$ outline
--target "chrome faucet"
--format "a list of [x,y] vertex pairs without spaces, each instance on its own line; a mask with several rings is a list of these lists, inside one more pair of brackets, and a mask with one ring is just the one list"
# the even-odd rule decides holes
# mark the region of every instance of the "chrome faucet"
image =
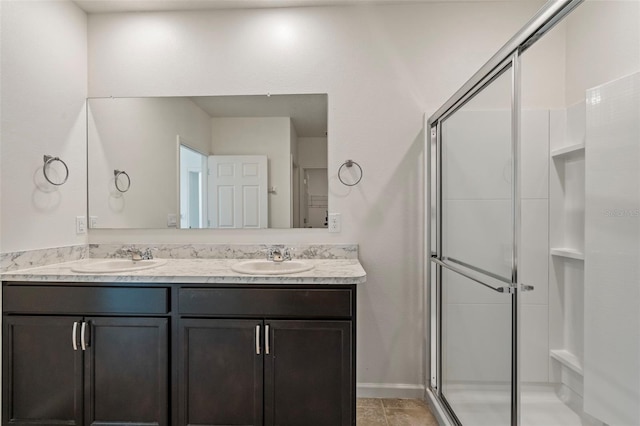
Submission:
[[267,253],[267,260],[275,262],[281,262],[289,260],[292,260],[291,252],[289,248],[277,247],[276,246],[268,248]]

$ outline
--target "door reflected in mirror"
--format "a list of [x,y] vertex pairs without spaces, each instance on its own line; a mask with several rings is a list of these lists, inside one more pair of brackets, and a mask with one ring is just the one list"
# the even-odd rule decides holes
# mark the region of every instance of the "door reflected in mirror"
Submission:
[[[190,229],[213,228],[326,228],[328,208],[327,147],[327,94],[308,94],[304,95],[107,98],[88,98],[88,190],[90,223],[92,228],[183,228]],[[125,170],[130,178],[130,188],[125,193],[117,190],[112,170]]]
[[208,226],[207,221],[206,201],[207,197],[206,177],[207,175],[207,156],[190,148],[179,140],[179,158],[180,164],[179,168],[180,178],[180,228],[203,228]]
[[301,206],[301,219],[307,227],[318,228],[327,227],[328,223],[328,199],[327,195],[328,191],[328,181],[327,168],[305,168],[303,174],[303,191],[304,197]]

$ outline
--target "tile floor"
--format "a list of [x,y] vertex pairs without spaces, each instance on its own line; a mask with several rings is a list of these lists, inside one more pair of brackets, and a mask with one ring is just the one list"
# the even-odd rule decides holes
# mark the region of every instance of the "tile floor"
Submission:
[[435,418],[430,411],[425,401],[414,399],[387,399],[359,398],[356,405],[357,415],[357,426],[437,426],[438,424]]

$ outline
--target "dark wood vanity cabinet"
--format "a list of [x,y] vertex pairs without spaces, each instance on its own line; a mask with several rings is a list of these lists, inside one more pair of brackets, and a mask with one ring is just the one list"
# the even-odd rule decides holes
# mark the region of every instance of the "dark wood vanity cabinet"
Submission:
[[[168,425],[167,394],[168,361],[167,319],[153,318],[127,318],[31,316],[5,316],[4,321],[3,339],[5,363],[4,374],[5,382],[3,424],[26,425],[52,425],[56,424],[81,425],[121,425],[135,423]],[[77,340],[75,348],[72,341],[78,334],[81,324],[85,324],[85,350]],[[76,323],[76,333],[72,332]]]
[[266,332],[269,339],[269,349],[265,348],[265,425],[309,425],[322,426],[351,424],[353,415],[351,404],[353,390],[351,372],[351,324],[347,321],[318,321],[270,320],[265,322]]
[[109,287],[59,286],[5,286],[3,291],[3,425],[94,425],[109,426],[138,424],[169,425],[169,394],[168,390],[169,362],[169,317],[137,317],[125,290],[131,290],[132,299],[140,298],[140,311],[167,316],[168,289],[130,289]]
[[185,319],[180,321],[180,341],[182,356],[180,371],[180,382],[182,389],[180,408],[180,425],[210,425],[215,426],[238,425],[285,425],[328,426],[352,424],[351,326],[350,321],[282,320]]
[[181,288],[178,296],[180,353],[181,357],[179,380],[180,398],[179,409],[181,426],[191,425],[340,426],[355,425],[355,286],[329,286],[237,287]]
[[85,370],[85,425],[112,426],[138,424],[168,425],[169,414],[168,405],[168,377],[169,373],[168,354],[168,318],[115,318],[85,318],[91,326],[91,341],[84,355]]
[[140,284],[57,284],[3,283],[3,425],[182,425],[355,426],[355,286],[262,285],[230,286],[172,284],[163,287]]
[[35,424],[48,425],[83,425],[83,353],[73,350],[71,343],[72,324],[83,318],[77,317],[20,316],[4,316],[3,321],[3,409],[2,413],[3,425],[31,425]]
[[255,426],[263,424],[263,361],[261,353],[257,353],[256,334],[261,321],[251,320],[219,319],[181,319],[179,325],[181,362],[179,380],[180,394],[179,425],[238,425]]

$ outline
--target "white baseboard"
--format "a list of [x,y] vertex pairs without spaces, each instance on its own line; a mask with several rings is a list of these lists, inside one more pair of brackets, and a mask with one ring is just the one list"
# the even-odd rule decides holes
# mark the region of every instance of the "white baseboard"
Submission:
[[425,389],[423,385],[419,384],[407,384],[385,383],[357,383],[356,395],[360,398],[404,398],[423,399],[425,394]]

